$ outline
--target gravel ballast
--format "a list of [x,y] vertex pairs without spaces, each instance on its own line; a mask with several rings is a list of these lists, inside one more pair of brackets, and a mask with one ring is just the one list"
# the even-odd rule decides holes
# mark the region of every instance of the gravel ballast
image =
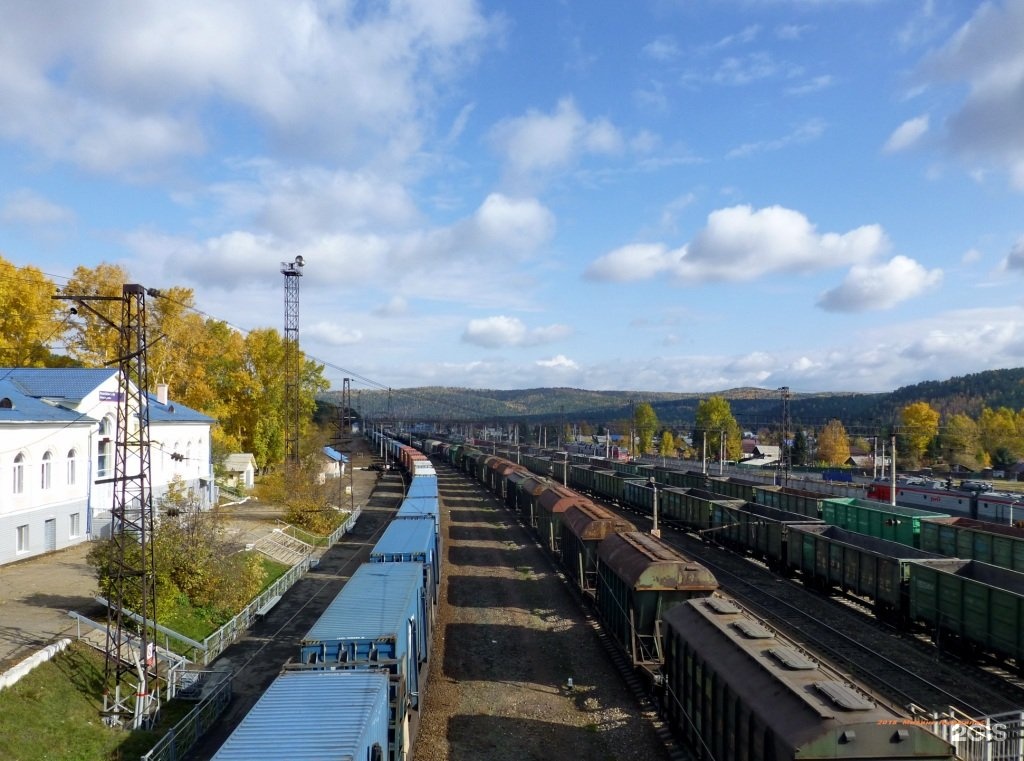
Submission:
[[531,535],[500,504],[477,485],[443,465],[438,466],[442,502],[443,572],[439,614],[423,714],[413,754],[414,761],[522,761],[526,759],[664,759],[668,756],[655,731],[608,658],[593,630],[585,621],[578,601]]

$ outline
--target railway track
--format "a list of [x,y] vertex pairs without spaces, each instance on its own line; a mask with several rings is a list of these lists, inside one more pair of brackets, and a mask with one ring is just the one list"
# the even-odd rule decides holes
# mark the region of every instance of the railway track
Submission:
[[[662,539],[709,567],[722,588],[786,634],[872,688],[881,699],[910,711],[948,713],[951,707],[974,718],[1019,709],[1024,703],[1024,690],[971,664],[951,660],[932,647],[925,646],[863,612],[775,574],[762,565],[722,547],[708,543],[680,527],[661,521]],[[602,502],[637,524],[651,523],[647,516]]]

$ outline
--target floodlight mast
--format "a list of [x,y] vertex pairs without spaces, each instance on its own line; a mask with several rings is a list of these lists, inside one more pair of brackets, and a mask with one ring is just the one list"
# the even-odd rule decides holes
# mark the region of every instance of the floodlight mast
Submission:
[[300,373],[299,330],[299,282],[305,262],[302,256],[298,254],[291,263],[282,262],[280,271],[284,276],[284,330],[285,352],[285,393],[284,404],[285,408],[286,462],[289,470],[294,470],[299,465],[299,426],[300,408],[299,395]]

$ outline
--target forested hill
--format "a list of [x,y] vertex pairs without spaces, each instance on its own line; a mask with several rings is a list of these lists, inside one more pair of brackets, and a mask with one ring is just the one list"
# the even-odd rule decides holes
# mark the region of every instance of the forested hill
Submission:
[[[782,415],[782,397],[776,389],[740,388],[711,393],[657,393],[638,391],[593,391],[570,388],[541,388],[521,390],[486,390],[451,387],[422,387],[387,391],[356,390],[353,395],[353,406],[367,416],[409,421],[426,420],[521,421],[525,423],[586,421],[596,425],[629,419],[631,404],[646,402],[653,406],[661,424],[684,427],[692,424],[698,403],[711,396],[720,396],[729,400],[733,414],[745,429],[778,425]],[[876,427],[891,423],[900,409],[911,402],[926,401],[944,415],[962,412],[976,418],[982,407],[1024,409],[1024,368],[989,371],[937,381],[929,381],[879,394],[829,393],[793,393],[790,398],[790,414],[794,424],[820,425],[835,417],[848,426]],[[331,391],[323,401],[336,405],[340,394]]]

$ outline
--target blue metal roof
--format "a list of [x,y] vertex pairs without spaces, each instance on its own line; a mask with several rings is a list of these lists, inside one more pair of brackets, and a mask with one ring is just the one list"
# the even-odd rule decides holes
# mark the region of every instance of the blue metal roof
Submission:
[[54,423],[69,425],[79,422],[84,425],[92,425],[97,421],[92,418],[62,407],[47,403],[23,392],[17,384],[8,379],[0,380],[0,400],[6,399],[10,401],[10,408],[0,402],[0,423],[17,423],[21,424],[35,422]]
[[[86,396],[119,372],[109,368],[0,368],[0,378],[10,381],[24,395],[37,399],[48,399],[72,407],[77,405]],[[165,404],[158,402],[155,394],[147,394],[151,422],[190,422],[211,423],[215,422],[213,418],[172,400]]]
[[347,463],[349,460],[348,456],[338,451],[331,447],[325,446],[323,449],[324,454],[331,459],[337,462]]
[[374,743],[380,744],[386,755],[389,717],[388,694],[388,676],[384,673],[365,671],[297,671],[283,673],[271,685],[213,757],[213,761],[280,761],[283,757],[300,761],[365,761]]
[[302,642],[326,642],[334,640],[373,639],[398,635],[402,638],[406,630],[409,612],[417,610],[420,591],[424,584],[422,564],[416,563],[400,563],[392,564],[368,563],[360,566],[339,594],[303,638]]
[[388,527],[371,551],[370,558],[374,559],[379,556],[388,559],[394,556],[401,556],[413,554],[423,554],[430,559],[436,544],[435,531],[431,521],[423,520],[394,520]]
[[64,400],[77,403],[111,377],[117,375],[118,371],[110,368],[0,368],[0,376],[12,380],[29,396]]

